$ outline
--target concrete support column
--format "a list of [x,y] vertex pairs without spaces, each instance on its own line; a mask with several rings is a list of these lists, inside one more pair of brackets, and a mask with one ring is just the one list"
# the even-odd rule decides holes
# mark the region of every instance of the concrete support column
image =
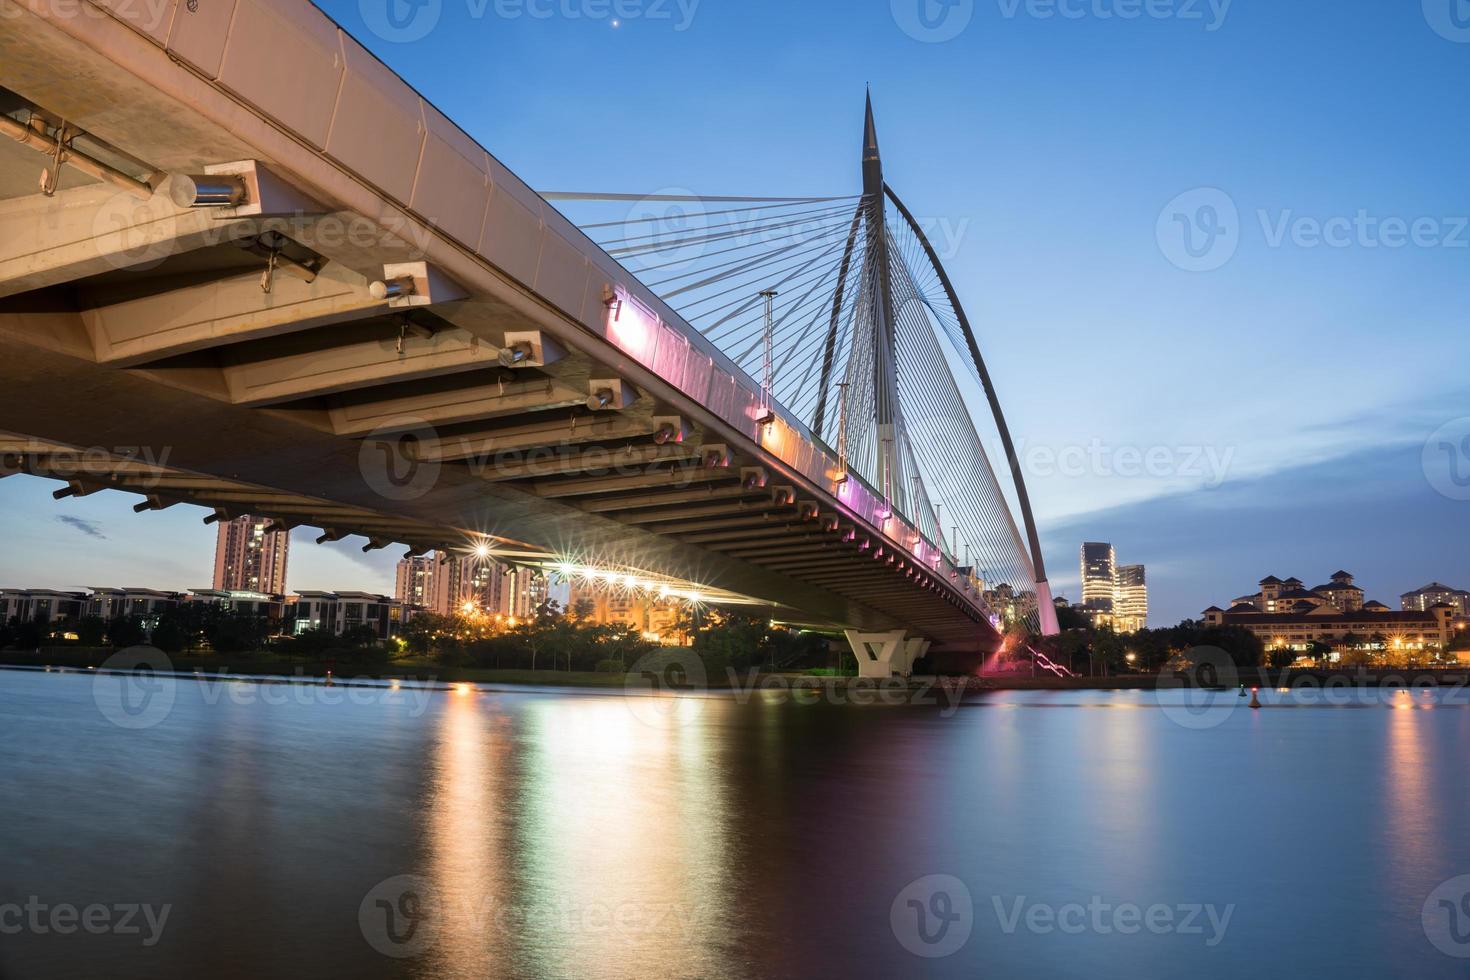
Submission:
[[888,678],[895,675],[905,677],[910,675],[913,662],[927,651],[931,642],[920,638],[905,639],[906,631],[900,629],[891,631],[867,633],[855,630],[845,630],[845,635],[857,660],[859,676],[866,678]]
[[924,656],[931,645],[931,641],[920,638],[911,638],[904,641],[904,664],[901,673],[906,677],[911,675],[914,662]]

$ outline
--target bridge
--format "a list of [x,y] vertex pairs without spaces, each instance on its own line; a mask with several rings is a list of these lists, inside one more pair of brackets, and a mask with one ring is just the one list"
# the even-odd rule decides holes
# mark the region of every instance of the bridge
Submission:
[[320,531],[321,542],[360,535],[365,551],[400,544],[411,554],[468,550],[557,575],[600,574],[695,601],[759,602],[779,621],[846,630],[865,674],[906,673],[916,657],[960,665],[998,649],[1008,632],[1055,633],[1055,617],[1025,485],[978,340],[925,229],[885,180],[871,102],[863,124],[860,189],[848,196],[786,198],[560,191],[538,194],[315,7],[295,0],[0,1],[0,477],[21,472],[60,480],[57,497],[113,490],[137,495],[137,511],[195,503],[209,522],[247,513]]

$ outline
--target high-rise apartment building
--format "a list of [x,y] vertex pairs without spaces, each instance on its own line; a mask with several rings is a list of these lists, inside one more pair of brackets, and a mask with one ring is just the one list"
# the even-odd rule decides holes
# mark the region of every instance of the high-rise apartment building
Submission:
[[1081,592],[1082,604],[1101,611],[1112,611],[1115,599],[1116,583],[1116,556],[1112,544],[1099,542],[1086,542],[1081,547]]
[[243,516],[219,523],[213,584],[214,590],[280,594],[286,593],[287,565],[289,546],[289,530],[270,530],[273,519],[251,516]]
[[425,604],[434,612],[442,615],[460,612],[468,606],[471,610],[489,614],[504,613],[505,567],[493,560],[473,555],[462,555],[439,552],[431,557],[436,564],[432,582],[431,599]]
[[1115,548],[1108,542],[1087,542],[1081,547],[1082,602],[1075,608],[1095,626],[1110,625],[1118,632],[1133,632],[1146,628],[1148,611],[1148,593],[1144,565],[1117,566]]
[[1115,629],[1120,632],[1134,632],[1146,627],[1148,613],[1148,595],[1144,565],[1136,564],[1117,567],[1114,606],[1114,619]]
[[553,582],[546,572],[503,564],[491,558],[443,552],[428,555],[402,559],[397,566],[395,595],[401,602],[420,606],[435,614],[448,615],[472,612],[492,616],[521,619],[534,617],[547,600],[555,600],[564,611],[568,601],[567,585]]
[[426,608],[432,607],[434,602],[435,581],[441,567],[437,553],[405,558],[399,561],[396,568],[395,598],[401,602]]

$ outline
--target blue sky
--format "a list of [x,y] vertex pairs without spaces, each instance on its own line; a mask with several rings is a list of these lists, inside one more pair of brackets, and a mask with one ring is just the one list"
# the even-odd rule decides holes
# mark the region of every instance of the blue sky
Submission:
[[[1122,560],[1150,565],[1155,624],[1166,624],[1247,591],[1266,573],[1318,581],[1343,566],[1384,602],[1433,578],[1470,588],[1465,529],[1470,504],[1438,493],[1420,455],[1431,432],[1469,414],[1464,292],[1470,245],[1465,119],[1470,116],[1470,30],[1451,17],[1451,0],[1215,0],[950,0],[802,3],[749,0],[424,0],[388,21],[382,0],[323,3],[323,8],[537,189],[792,195],[856,193],[863,84],[871,83],[888,179],[917,214],[960,233],[948,266],[977,330],[1022,452],[1055,586],[1074,595],[1079,541],[1112,539]],[[18,477],[0,482],[0,503],[19,525],[0,557],[0,584],[199,586],[209,578],[214,536],[186,509],[135,517],[122,497],[52,503],[48,484]],[[292,587],[391,589],[392,553],[363,558],[352,545],[318,549],[302,535],[292,553]],[[1136,476],[1094,461],[1137,450],[1160,463]],[[101,539],[57,517],[95,521]],[[1086,462],[1063,469],[1045,462],[1060,453]]]

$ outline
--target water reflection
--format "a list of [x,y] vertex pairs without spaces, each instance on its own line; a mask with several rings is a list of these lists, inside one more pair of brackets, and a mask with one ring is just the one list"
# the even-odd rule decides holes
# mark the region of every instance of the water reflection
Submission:
[[444,699],[434,751],[433,778],[427,801],[427,866],[441,914],[440,929],[430,953],[432,974],[447,977],[484,977],[504,973],[505,947],[495,901],[507,891],[501,866],[504,850],[499,817],[503,810],[502,762],[506,752],[503,718],[494,714],[491,700],[457,694]]
[[1435,861],[1434,852],[1441,828],[1437,825],[1431,779],[1433,773],[1426,731],[1432,720],[1427,714],[1433,710],[1433,699],[1424,699],[1404,690],[1387,698],[1387,766],[1383,769],[1384,785],[1381,791],[1387,803],[1385,840],[1391,859],[1392,872],[1406,888],[1425,879]]
[[[1,897],[172,903],[168,932],[155,948],[128,937],[5,936],[0,975],[453,977],[1018,976],[1459,975],[1461,966],[1427,944],[1417,915],[1438,882],[1470,871],[1470,840],[1455,831],[1470,798],[1460,768],[1470,737],[1470,707],[1421,694],[1393,697],[1394,707],[1233,708],[1211,727],[1188,727],[1149,694],[1000,694],[955,711],[702,700],[692,707],[583,693],[434,693],[426,706],[206,701],[202,685],[181,684],[173,714],[157,728],[121,735],[99,715],[85,677],[0,677],[0,730],[13,735],[0,762],[0,822],[14,843],[0,850]],[[1088,902],[1094,895],[1113,903],[1230,903],[1237,908],[1227,936],[1208,951],[1198,936],[1002,929],[995,904]],[[890,906],[909,882],[935,873],[959,878],[974,895],[974,936],[953,957],[921,961],[894,939]],[[367,942],[358,912],[376,884],[404,874],[426,878],[449,911],[423,955],[395,960]]]
[[522,792],[516,812],[520,928],[527,976],[603,976],[615,964],[619,976],[722,975],[723,885],[730,877],[725,839],[730,818],[708,727],[682,724],[680,711],[652,715],[635,712],[621,698],[565,700],[546,698],[528,705],[524,713]]

